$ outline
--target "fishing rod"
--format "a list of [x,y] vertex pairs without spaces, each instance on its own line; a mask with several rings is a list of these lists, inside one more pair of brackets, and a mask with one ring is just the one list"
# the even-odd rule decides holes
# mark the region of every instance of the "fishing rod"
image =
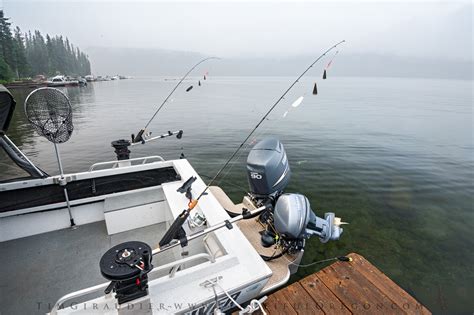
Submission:
[[184,210],[175,220],[163,237],[159,243],[160,247],[170,243],[180,233],[182,226],[188,217],[190,213],[198,203],[201,197],[206,194],[206,193],[209,188],[215,181],[222,172],[229,164],[248,140],[265,120],[268,116],[283,99],[287,94],[312,67],[328,53],[346,41],[342,40],[328,49],[323,53],[306,68],[288,88],[270,108],[248,135],[230,157],[206,186],[196,199],[189,198],[188,208]]
[[219,60],[221,58],[215,57],[208,57],[201,60],[192,67],[189,70],[179,81],[174,87],[155,112],[148,122],[146,123],[145,127],[140,130],[137,134],[136,136],[132,135],[132,143],[135,143],[140,142],[144,143],[143,134],[145,133],[146,129],[150,124],[158,113],[163,107],[171,96],[173,95],[176,90],[192,71],[198,66],[204,62],[208,60],[215,59]]
[[159,254],[164,251],[168,250],[177,246],[180,245],[184,247],[188,244],[188,242],[195,239],[208,234],[212,232],[223,228],[232,229],[234,223],[254,217],[261,213],[269,208],[269,205],[265,205],[258,208],[251,210],[246,209],[243,213],[230,219],[223,221],[205,229],[199,232],[186,236],[184,235],[172,243],[170,242],[162,245],[161,243],[157,248],[152,251],[152,256]]

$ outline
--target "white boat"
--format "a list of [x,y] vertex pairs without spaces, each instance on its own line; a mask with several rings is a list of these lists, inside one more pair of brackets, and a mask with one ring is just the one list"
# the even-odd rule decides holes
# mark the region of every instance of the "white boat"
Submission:
[[47,81],[47,85],[51,87],[58,87],[71,86],[75,86],[79,85],[79,81],[75,80],[70,80],[66,77],[62,75],[58,75],[54,77]]
[[87,75],[83,78],[85,78],[87,82],[91,82],[96,81],[96,78],[92,75]]
[[[166,160],[159,156],[129,159],[130,140],[113,141],[118,160],[94,164],[84,172],[53,176],[48,175],[33,164],[11,141],[6,134],[14,107],[14,100],[3,87],[0,91],[0,145],[17,165],[21,166],[31,177],[0,183],[0,249],[8,260],[2,270],[15,270],[2,276],[8,287],[4,293],[6,313],[31,313],[27,306],[32,299],[36,308],[52,314],[175,314],[211,314],[241,307],[247,312],[259,306],[258,298],[286,284],[291,274],[296,272],[304,251],[305,239],[316,235],[323,242],[338,239],[341,233],[340,220],[329,212],[322,218],[316,217],[304,195],[284,193],[291,172],[283,145],[275,138],[264,139],[250,151],[247,165],[250,193],[236,206],[220,187],[210,187],[196,205],[190,206],[200,192],[206,191],[206,185],[187,159]],[[193,210],[170,242],[164,241],[187,207]],[[15,281],[20,276],[16,273],[24,273],[28,281]]]

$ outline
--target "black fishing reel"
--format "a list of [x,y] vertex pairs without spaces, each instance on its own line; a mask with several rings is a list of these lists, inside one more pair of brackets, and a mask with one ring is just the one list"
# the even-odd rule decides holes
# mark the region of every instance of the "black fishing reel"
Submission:
[[102,257],[100,261],[100,269],[102,276],[111,281],[111,283],[104,292],[107,294],[114,291],[119,304],[125,303],[147,295],[148,295],[148,278],[147,274],[153,269],[152,260],[152,249],[145,243],[137,241],[130,241],[115,246],[108,250]]

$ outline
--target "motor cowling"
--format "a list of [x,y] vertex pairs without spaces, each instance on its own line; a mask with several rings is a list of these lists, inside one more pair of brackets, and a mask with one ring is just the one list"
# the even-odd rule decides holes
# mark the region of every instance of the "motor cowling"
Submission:
[[291,173],[289,164],[285,150],[282,143],[276,138],[268,137],[257,143],[251,150],[247,159],[247,174],[249,183],[250,193],[257,199],[265,199],[269,197],[277,197],[281,194],[288,184],[290,179]]
[[343,231],[339,225],[341,220],[335,217],[335,213],[325,213],[324,219],[316,216],[311,209],[309,201],[304,195],[298,194],[283,194],[278,199],[275,206],[273,218],[276,231],[284,238],[291,240],[307,239],[312,236],[318,236],[321,242],[325,243],[330,240],[338,240]]

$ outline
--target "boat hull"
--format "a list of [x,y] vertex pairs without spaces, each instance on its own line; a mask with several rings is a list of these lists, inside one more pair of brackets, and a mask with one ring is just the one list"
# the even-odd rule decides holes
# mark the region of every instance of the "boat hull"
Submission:
[[47,85],[49,87],[60,87],[75,86],[79,86],[79,82],[77,81],[67,81],[65,82],[48,82]]

